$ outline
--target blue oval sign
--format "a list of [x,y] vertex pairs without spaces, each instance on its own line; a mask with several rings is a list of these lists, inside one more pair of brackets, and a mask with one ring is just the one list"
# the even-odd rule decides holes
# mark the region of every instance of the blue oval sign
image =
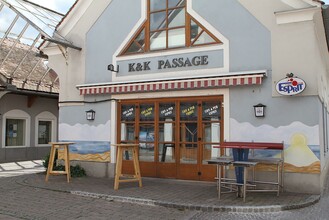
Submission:
[[305,81],[299,78],[295,77],[288,77],[290,78],[285,78],[276,83],[276,90],[279,94],[283,95],[287,95],[291,96],[292,95],[296,95],[304,91],[306,87],[306,85]]

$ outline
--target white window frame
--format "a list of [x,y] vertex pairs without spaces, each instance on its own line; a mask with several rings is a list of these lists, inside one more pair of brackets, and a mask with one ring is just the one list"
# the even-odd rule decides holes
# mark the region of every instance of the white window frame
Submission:
[[51,145],[49,144],[40,144],[38,143],[39,125],[39,121],[50,121],[51,123],[51,139],[50,137],[51,142],[55,142],[57,138],[57,118],[55,115],[48,111],[43,111],[45,112],[42,112],[35,117],[35,146],[40,147],[47,147]]
[[[18,109],[14,109],[14,110],[9,111],[4,114],[2,120],[2,148],[15,148],[30,147],[30,130],[31,118],[29,114],[24,111]],[[6,141],[6,120],[9,119],[14,119],[25,120],[25,129],[24,127],[25,137],[24,142],[25,142],[23,146],[6,146],[5,143],[6,145],[5,139]]]

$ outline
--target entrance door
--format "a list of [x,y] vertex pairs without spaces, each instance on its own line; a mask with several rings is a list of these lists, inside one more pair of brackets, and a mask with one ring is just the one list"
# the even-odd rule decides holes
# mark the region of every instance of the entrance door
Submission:
[[179,157],[177,173],[179,179],[192,179],[199,180],[199,174],[198,161],[200,160],[199,149],[200,132],[198,118],[198,114],[199,110],[197,101],[181,101],[179,104],[179,144],[178,142],[179,150]]
[[158,103],[159,108],[158,109],[158,126],[159,130],[158,131],[158,156],[156,165],[157,169],[157,177],[166,178],[177,178],[177,146],[178,146],[176,142],[177,138],[177,131],[176,127],[177,121],[177,102],[173,101],[163,101]]
[[177,164],[178,178],[181,179],[206,180],[213,180],[216,171],[214,165],[208,165],[207,160],[220,156],[220,151],[217,147],[221,141],[222,133],[222,119],[221,115],[222,109],[221,99],[208,98],[204,97],[205,98],[200,98],[194,101],[181,101],[179,105],[179,122],[180,128],[178,132],[179,134],[179,159]]
[[[156,99],[121,101],[118,110],[118,143],[136,143],[140,145],[139,150],[139,156],[141,168],[141,172],[143,176],[197,180],[214,180],[215,174],[215,167],[207,164],[207,160],[221,155],[217,147],[222,140],[223,135],[222,100],[222,96],[219,97],[199,97],[167,99]],[[123,163],[123,167],[128,173],[132,172],[131,155],[127,154]]]
[[206,100],[201,102],[201,117],[200,115],[201,123],[201,139],[200,143],[201,153],[200,169],[199,172],[201,173],[200,178],[202,180],[213,180],[213,174],[215,171],[215,167],[207,164],[207,160],[212,159],[210,158],[215,158],[221,155],[220,149],[217,147],[221,141],[222,137],[223,137],[222,132],[223,132],[222,125],[222,107],[221,100]]

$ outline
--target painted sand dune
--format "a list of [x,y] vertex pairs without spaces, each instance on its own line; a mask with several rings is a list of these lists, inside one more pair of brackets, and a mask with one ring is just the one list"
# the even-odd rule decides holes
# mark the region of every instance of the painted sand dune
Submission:
[[[69,156],[70,160],[82,161],[86,161],[103,162],[110,162],[110,151],[107,152],[95,154],[86,154],[70,153]],[[58,158],[61,159],[63,158],[63,153],[59,151]]]
[[[321,167],[320,161],[318,161],[311,164],[312,165],[298,167],[291,164],[287,163],[284,164],[284,172],[304,173],[311,173],[316,174],[320,173]],[[262,164],[258,164],[256,167],[256,171],[269,171],[276,172],[277,166],[275,165]]]

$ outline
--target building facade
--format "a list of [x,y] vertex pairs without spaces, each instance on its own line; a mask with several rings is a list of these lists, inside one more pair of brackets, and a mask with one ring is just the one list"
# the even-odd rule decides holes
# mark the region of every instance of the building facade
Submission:
[[[50,147],[49,142],[57,140],[58,99],[53,97],[46,97],[38,95],[24,94],[18,94],[6,93],[0,100],[1,122],[1,126],[0,130],[1,134],[0,162],[12,162],[30,160],[37,160],[44,159],[49,153]],[[31,99],[34,99],[33,104],[31,104]]]
[[[46,66],[46,57],[41,54],[38,48],[43,41],[40,36],[47,36],[46,31],[50,32],[49,27],[59,22],[64,15],[58,13],[30,2],[26,1],[14,1],[0,0],[0,18],[1,22],[0,39],[0,162],[11,162],[29,160],[43,159],[49,154],[50,146],[49,142],[57,140],[58,108],[58,103],[59,83],[57,73]],[[45,15],[51,18],[47,19]]]
[[[90,175],[101,176],[112,176],[116,159],[114,143],[138,143],[142,176],[213,181],[215,168],[205,162],[224,153],[216,147],[223,141],[285,142],[285,190],[321,193],[328,165],[328,69],[329,60],[321,2],[308,0],[270,0],[266,1],[238,0],[198,0],[129,0],[125,1],[113,0],[95,1],[79,0],[57,28],[59,34],[83,49],[79,50],[50,43],[41,48],[49,58],[49,66],[59,73],[60,80],[59,115],[59,140],[77,142],[71,149],[71,159],[80,161]],[[125,155],[124,169],[128,172],[132,170],[131,155]],[[257,117],[260,112],[255,111],[259,103],[265,108],[264,117]],[[95,120],[86,120],[86,113],[89,109],[95,112]],[[264,156],[277,157],[274,152],[265,152]]]

